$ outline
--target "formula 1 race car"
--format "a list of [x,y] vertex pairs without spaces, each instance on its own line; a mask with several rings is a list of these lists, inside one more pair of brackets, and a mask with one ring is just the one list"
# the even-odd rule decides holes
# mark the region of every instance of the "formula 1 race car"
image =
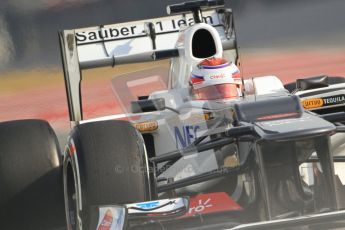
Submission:
[[[332,155],[329,144],[331,137],[344,130],[340,122],[344,121],[345,113],[327,109],[344,105],[344,95],[335,91],[343,85],[328,86],[326,77],[298,80],[296,90],[288,92],[278,78],[270,75],[242,81],[244,95],[233,100],[195,100],[191,94],[189,79],[193,67],[208,57],[226,57],[234,63],[238,63],[238,53],[231,9],[225,9],[223,1],[198,1],[168,6],[168,14],[183,14],[178,16],[98,27],[63,31],[60,35],[71,120],[74,125],[65,154],[63,169],[67,222],[71,229],[96,228],[119,221],[128,228],[189,228],[201,225],[206,228],[247,228],[239,224],[259,221],[259,224],[251,224],[251,228],[278,226],[304,225],[337,220],[341,212],[333,212],[339,209],[342,187],[335,175]],[[167,89],[143,95],[132,101],[124,115],[87,120],[83,120],[80,96],[80,70],[118,64],[157,60],[171,57],[171,64]],[[135,87],[150,88],[149,80],[138,77],[134,79],[128,78],[123,91],[131,91]],[[315,113],[312,109],[322,104],[327,113]],[[112,207],[119,204],[124,205],[118,209]],[[185,197],[189,197],[189,208],[186,201]]]
[[[167,12],[172,16],[147,20],[62,31],[59,35],[71,124],[72,128],[63,156],[62,169],[65,211],[68,229],[241,229],[326,228],[345,226],[344,195],[341,167],[335,167],[344,160],[345,111],[345,78],[322,76],[296,80],[298,82],[285,85],[275,76],[265,76],[240,80],[239,97],[228,99],[196,100],[191,90],[190,77],[192,69],[205,59],[212,57],[219,58],[224,57],[234,63],[238,63],[238,52],[232,10],[226,8],[222,0],[202,0],[167,6]],[[154,86],[157,76],[146,77],[139,72],[122,80],[115,78],[113,87],[118,94],[130,93],[133,97],[123,96],[124,114],[84,120],[81,99],[81,70],[100,67],[157,60],[171,59],[166,89],[157,91]],[[31,141],[23,142],[30,157],[33,139],[40,143],[49,138],[56,141],[55,134],[47,132],[48,126],[35,121],[29,134]],[[51,141],[49,145],[53,156],[59,151],[56,142]],[[0,135],[9,129],[5,124],[0,124]],[[142,88],[149,89],[150,93],[144,95],[140,93]],[[18,127],[12,133],[20,133],[25,127]],[[27,138],[25,134],[17,136],[23,140]],[[47,156],[42,149],[40,158]],[[16,152],[9,144],[8,151]],[[139,88],[140,94],[131,92]],[[39,140],[34,138],[36,134],[41,135]],[[48,191],[56,189],[54,184]]]

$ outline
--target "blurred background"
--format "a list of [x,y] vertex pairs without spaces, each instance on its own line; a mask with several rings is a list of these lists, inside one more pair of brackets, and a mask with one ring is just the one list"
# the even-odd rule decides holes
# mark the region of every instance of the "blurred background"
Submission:
[[[0,0],[0,121],[28,118],[38,118],[48,120],[56,131],[62,142],[69,128],[69,121],[58,40],[57,31],[65,29],[69,29],[137,20],[166,16],[166,5],[180,2],[184,0],[131,0],[125,1],[107,0]],[[345,0],[226,0],[227,6],[232,8],[235,16],[235,24],[238,43],[240,48],[241,68],[242,73],[245,78],[263,75],[275,75],[281,78],[284,83],[291,82],[298,78],[326,74],[332,76],[345,76]],[[83,100],[86,110],[90,117],[120,112],[115,102],[111,100],[106,92],[111,92],[111,86],[110,79],[115,76],[136,70],[161,66],[168,66],[168,61],[154,63],[124,66],[117,68],[104,68],[85,72],[82,87],[86,88]]]

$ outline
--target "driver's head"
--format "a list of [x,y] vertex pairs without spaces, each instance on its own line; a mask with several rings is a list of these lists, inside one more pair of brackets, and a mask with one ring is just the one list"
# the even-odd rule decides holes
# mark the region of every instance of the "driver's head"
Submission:
[[213,57],[204,60],[197,65],[192,71],[190,81],[194,98],[198,100],[211,100],[232,99],[240,97],[242,95],[241,91],[241,87],[242,83],[239,70],[236,65],[222,58],[217,58]]

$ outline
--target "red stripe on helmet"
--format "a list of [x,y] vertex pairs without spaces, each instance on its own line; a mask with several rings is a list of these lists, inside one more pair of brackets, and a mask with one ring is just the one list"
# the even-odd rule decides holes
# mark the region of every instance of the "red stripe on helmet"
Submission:
[[233,72],[232,77],[235,79],[241,79],[240,73],[238,72],[234,73]]
[[196,84],[200,83],[204,81],[204,78],[201,76],[197,76],[192,74],[191,78],[191,82],[192,84]]

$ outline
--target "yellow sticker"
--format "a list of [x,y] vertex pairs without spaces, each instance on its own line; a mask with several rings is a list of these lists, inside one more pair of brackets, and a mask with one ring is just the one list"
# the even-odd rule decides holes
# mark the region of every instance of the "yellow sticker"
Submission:
[[323,99],[319,98],[310,98],[312,99],[307,99],[302,101],[302,104],[305,109],[310,109],[322,107],[324,104],[324,103]]
[[134,124],[135,128],[139,130],[141,132],[152,132],[158,129],[158,122],[156,121],[144,121],[146,122],[142,122]]

